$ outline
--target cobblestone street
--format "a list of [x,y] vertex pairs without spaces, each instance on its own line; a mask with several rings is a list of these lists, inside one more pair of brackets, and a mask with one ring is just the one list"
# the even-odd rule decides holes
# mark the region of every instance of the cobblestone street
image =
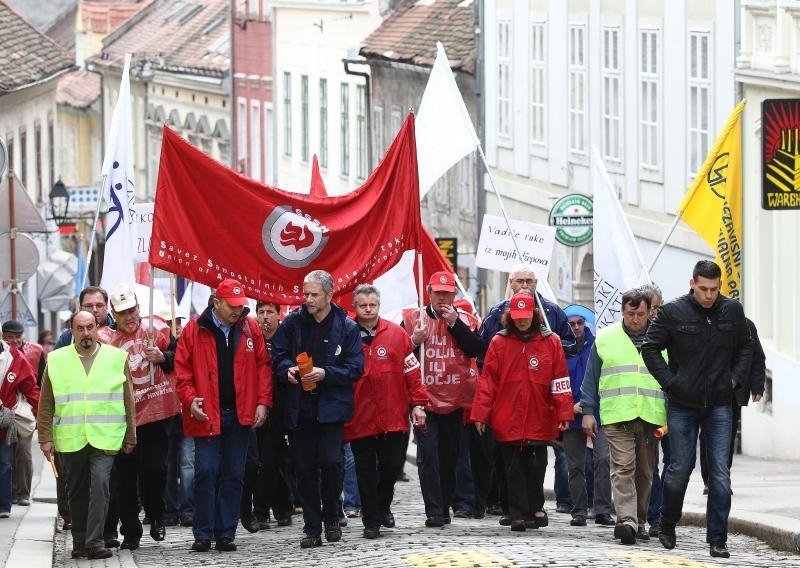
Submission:
[[700,568],[707,566],[792,567],[800,566],[800,556],[776,551],[757,539],[733,534],[728,541],[732,556],[729,560],[712,559],[708,553],[704,528],[678,527],[678,547],[671,551],[663,550],[657,539],[631,546],[623,546],[613,539],[612,528],[595,526],[590,519],[588,527],[569,527],[569,515],[555,513],[553,502],[547,503],[550,525],[543,529],[514,533],[498,524],[498,517],[488,516],[482,520],[454,519],[452,524],[442,529],[425,528],[423,508],[415,468],[407,464],[411,482],[397,484],[394,511],[397,522],[396,529],[382,529],[382,537],[375,540],[363,539],[361,519],[351,519],[339,543],[325,543],[323,547],[309,551],[299,549],[303,519],[295,515],[293,525],[250,534],[239,526],[236,540],[239,550],[232,553],[197,553],[189,551],[193,538],[190,528],[168,527],[166,540],[160,544],[150,540],[146,526],[141,548],[132,554],[128,551],[116,552],[108,561],[73,561],[67,557],[72,542],[63,532],[56,533],[55,566],[78,567],[88,566],[161,567],[221,566],[232,567],[270,566],[308,568],[343,566],[370,568],[399,567],[422,568],[455,567],[544,567],[559,568],[589,566],[597,568],[642,568],[673,567]]

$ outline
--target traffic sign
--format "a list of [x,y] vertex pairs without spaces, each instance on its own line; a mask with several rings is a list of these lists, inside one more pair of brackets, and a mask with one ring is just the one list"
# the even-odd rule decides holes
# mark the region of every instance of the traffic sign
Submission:
[[0,303],[0,321],[4,322],[13,319],[21,322],[24,327],[32,327],[37,326],[37,321],[27,304],[22,294],[17,294],[16,310],[16,314],[12,314],[12,292],[8,292]]
[[31,276],[36,273],[40,258],[38,248],[30,236],[21,233],[17,233],[15,247],[16,257],[16,275],[11,275],[10,250],[10,232],[0,233],[0,280],[6,281],[14,278],[19,282],[24,282]]
[[[14,207],[15,227],[18,231],[27,232],[47,232],[45,222],[19,178],[14,173]],[[8,176],[0,180],[0,232],[7,232],[10,228]]]

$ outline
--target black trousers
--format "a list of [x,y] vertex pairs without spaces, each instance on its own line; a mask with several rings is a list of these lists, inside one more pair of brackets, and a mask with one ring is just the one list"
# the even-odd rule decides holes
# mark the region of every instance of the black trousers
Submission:
[[289,456],[289,448],[284,435],[277,436],[266,426],[256,430],[259,448],[259,473],[253,493],[253,509],[256,516],[263,519],[269,519],[271,509],[275,519],[285,518],[291,516],[293,508]]
[[142,537],[142,525],[139,519],[139,495],[146,516],[153,520],[163,521],[164,511],[164,491],[166,480],[168,441],[167,423],[169,418],[142,425],[137,427],[137,444],[132,454],[118,453],[115,459],[116,495],[116,503],[120,521],[120,533],[125,537],[136,540]]
[[495,442],[491,428],[487,427],[484,433],[480,434],[472,424],[465,426],[470,431],[470,457],[474,483],[474,511],[485,511],[494,473],[494,466],[493,453]]
[[505,468],[505,473],[508,497],[509,514],[513,520],[532,520],[535,513],[543,509],[545,499],[543,485],[547,463],[547,445],[522,445],[513,443],[499,443]]
[[406,456],[407,432],[391,432],[384,434],[351,440],[350,444],[354,458],[360,498],[363,525],[368,528],[378,528],[384,515],[390,512],[395,484],[404,464]]
[[414,435],[417,446],[417,464],[421,489],[427,517],[448,516],[456,486],[456,468],[459,444],[462,431],[462,408],[447,414],[428,413],[424,430],[414,426]]

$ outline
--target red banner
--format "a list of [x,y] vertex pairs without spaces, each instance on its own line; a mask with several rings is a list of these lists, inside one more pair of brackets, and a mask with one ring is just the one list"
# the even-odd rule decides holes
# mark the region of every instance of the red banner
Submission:
[[360,283],[368,283],[395,265],[405,250],[417,248],[421,227],[413,114],[409,115],[383,160],[360,188],[340,197],[309,196],[266,186],[244,177],[202,153],[168,128],[164,128],[149,261],[154,266],[213,287],[226,276],[242,281],[248,297],[285,304],[302,302],[302,280],[307,273],[316,269],[326,270],[333,276],[335,297],[349,293]]

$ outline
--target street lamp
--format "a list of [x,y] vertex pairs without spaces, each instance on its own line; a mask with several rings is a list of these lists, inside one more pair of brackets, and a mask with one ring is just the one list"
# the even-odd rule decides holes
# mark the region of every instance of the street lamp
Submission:
[[74,221],[69,217],[69,209],[70,195],[63,181],[59,178],[52,188],[49,194],[49,200],[52,217],[58,227],[62,227],[74,225]]

